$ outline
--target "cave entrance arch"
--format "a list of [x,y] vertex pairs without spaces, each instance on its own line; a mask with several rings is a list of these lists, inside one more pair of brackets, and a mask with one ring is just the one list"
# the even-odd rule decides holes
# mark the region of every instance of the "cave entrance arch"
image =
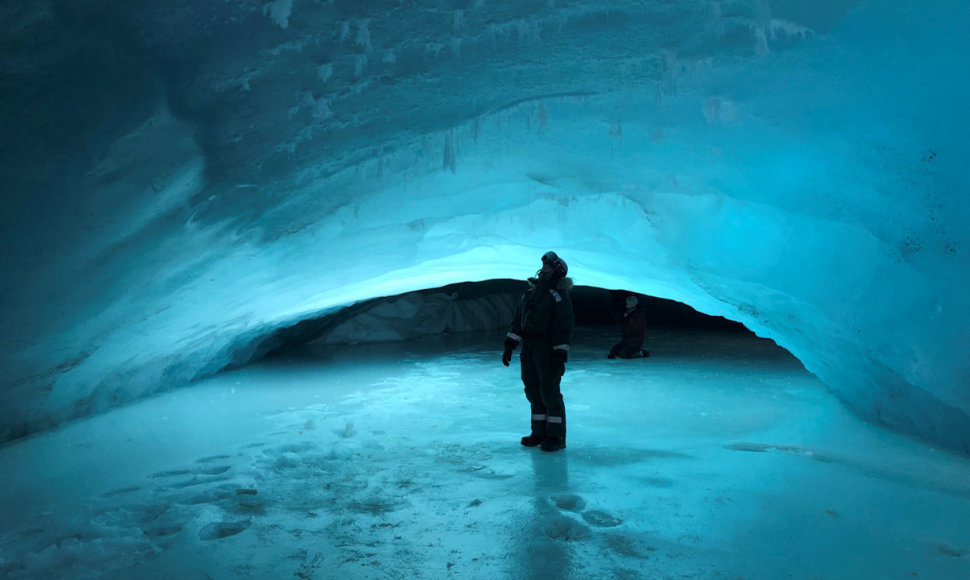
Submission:
[[[514,307],[527,285],[526,281],[507,279],[492,279],[480,282],[464,282],[362,301],[319,317],[308,318],[280,329],[263,339],[254,352],[250,361],[277,356],[306,344],[350,345],[400,342],[437,336],[476,332],[494,333],[499,344]],[[659,344],[675,333],[689,330],[695,333],[734,335],[767,342],[780,351],[784,350],[769,339],[759,339],[741,323],[723,317],[704,314],[683,303],[623,289],[608,289],[578,284],[571,290],[577,329],[586,329],[590,332],[579,331],[575,340],[587,351],[603,350],[604,356],[615,338],[619,336],[618,322],[627,296],[634,295],[647,314],[649,340]],[[237,360],[231,367],[246,363]]]

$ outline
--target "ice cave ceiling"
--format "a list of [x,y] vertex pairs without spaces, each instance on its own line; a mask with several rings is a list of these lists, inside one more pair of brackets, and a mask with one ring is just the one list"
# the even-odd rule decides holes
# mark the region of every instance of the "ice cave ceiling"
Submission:
[[970,299],[967,295],[970,210],[965,145],[969,130],[970,4],[962,0],[486,0],[64,1],[8,0],[0,9],[0,222],[2,229],[0,440],[9,440],[170,388],[246,358],[260,338],[280,327],[370,298],[465,281],[523,277],[534,271],[539,253],[553,248],[567,258],[577,283],[634,290],[679,301],[739,321],[790,350],[860,415],[954,449],[970,452]]

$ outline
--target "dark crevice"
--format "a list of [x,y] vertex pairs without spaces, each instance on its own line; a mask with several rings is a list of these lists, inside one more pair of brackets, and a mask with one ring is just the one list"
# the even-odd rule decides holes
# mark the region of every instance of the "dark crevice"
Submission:
[[[705,315],[680,302],[641,294],[622,289],[606,289],[588,286],[575,286],[572,292],[576,324],[584,326],[612,325],[622,313],[626,297],[634,293],[646,312],[649,327],[684,328],[749,332],[742,324],[722,317]],[[246,361],[238,360],[229,366],[236,367],[264,358],[277,356],[319,338],[328,331],[370,310],[377,305],[406,296],[401,295],[376,298],[360,302],[322,316],[305,319],[279,329],[260,339],[257,347],[245,350],[253,354]],[[481,282],[458,283],[407,294],[428,295],[442,293],[452,294],[459,300],[472,300],[498,294],[520,294],[526,289],[526,281],[506,279],[495,279]],[[499,321],[495,329],[504,328],[505,321]]]

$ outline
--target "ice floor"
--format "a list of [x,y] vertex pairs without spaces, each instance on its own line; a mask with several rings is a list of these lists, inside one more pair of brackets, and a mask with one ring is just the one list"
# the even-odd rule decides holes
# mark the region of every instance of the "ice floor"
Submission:
[[500,365],[502,331],[396,344],[308,348],[0,449],[0,578],[487,578],[970,579],[970,460],[867,425],[848,413],[796,360],[767,340],[727,332],[655,331],[648,336],[649,360],[606,361],[615,328],[578,329],[564,384],[569,429],[567,450],[553,455],[518,445],[530,418],[516,369]]

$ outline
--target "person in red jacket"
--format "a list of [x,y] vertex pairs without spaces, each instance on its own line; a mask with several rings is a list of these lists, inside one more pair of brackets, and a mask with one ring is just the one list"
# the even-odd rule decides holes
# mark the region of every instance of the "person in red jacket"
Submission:
[[504,344],[502,363],[509,367],[515,348],[521,343],[521,378],[525,388],[525,394],[531,408],[531,434],[521,438],[521,444],[528,447],[540,446],[542,451],[555,452],[566,447],[565,407],[560,388],[567,361],[574,321],[574,315],[570,293],[573,283],[566,275],[568,270],[566,263],[554,252],[548,252],[541,257],[542,267],[535,277],[528,280],[529,286],[516,308]]
[[626,308],[622,320],[622,340],[612,347],[608,355],[608,359],[625,358],[623,359],[649,357],[649,351],[642,349],[646,324],[646,313],[639,305],[636,296],[631,294],[626,299]]

